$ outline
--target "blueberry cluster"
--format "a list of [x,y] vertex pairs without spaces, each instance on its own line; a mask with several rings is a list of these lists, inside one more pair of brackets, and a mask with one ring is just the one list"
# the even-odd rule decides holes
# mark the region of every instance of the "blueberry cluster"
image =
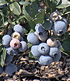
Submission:
[[[57,61],[61,58],[61,54],[60,49],[61,45],[60,41],[56,39],[51,37],[49,39],[49,34],[48,30],[47,30],[43,27],[41,23],[37,23],[39,24],[36,24],[35,28],[35,32],[29,33],[27,36],[27,41],[32,44],[31,51],[31,52],[35,58],[37,58],[39,64],[44,65],[49,65],[53,62]],[[6,54],[5,67],[6,65],[5,71],[8,75],[12,75],[13,73],[17,72],[17,68],[15,64],[11,63],[13,59],[13,56],[18,54],[20,52],[25,52],[27,50],[28,46],[26,42],[24,40],[22,36],[24,33],[23,27],[20,25],[18,24],[14,26],[12,30],[13,31],[11,35],[11,29],[8,30],[7,34],[3,36],[2,41],[3,46],[5,46],[6,50]],[[58,11],[56,11],[50,14],[50,19],[49,19],[50,21],[50,25],[49,29],[52,29],[55,34],[60,35],[64,34],[66,32],[67,28],[67,20],[63,17],[61,15]],[[0,73],[4,72],[3,71],[3,69],[0,65]]]
[[[9,75],[12,75],[12,73],[13,73],[17,71],[17,68],[16,65],[11,63],[13,59],[13,56],[18,54],[19,52],[25,52],[27,50],[28,46],[27,43],[23,39],[22,35],[24,34],[24,30],[23,30],[23,27],[20,25],[18,24],[13,27],[13,31],[11,35],[11,29],[9,29],[7,34],[3,36],[3,38],[2,38],[2,44],[3,44],[3,46],[5,46],[6,49],[6,59],[5,59],[5,66],[6,66],[5,72]],[[11,63],[11,64],[10,63]],[[10,69],[11,68],[11,69]]]
[[29,33],[27,37],[28,42],[35,45],[35,44],[39,44],[41,40],[43,42],[47,40],[48,36],[49,35],[48,30],[47,30],[43,27],[41,23],[37,23],[39,24],[36,24],[35,29],[36,31],[33,33]]
[[36,23],[35,30],[37,30],[33,33],[29,33],[27,37],[28,43],[29,41],[32,45],[33,44],[31,48],[31,52],[35,58],[36,57],[38,59],[38,63],[42,65],[47,65],[51,64],[51,63],[59,60],[61,56],[60,48],[61,44],[59,40],[55,40],[57,39],[50,37],[52,38],[48,38],[48,31],[41,25],[43,24],[38,23],[37,25]]
[[54,12],[50,14],[50,24],[51,22],[49,30],[50,29],[52,29],[55,34],[60,35],[64,34],[66,32],[67,28],[67,20],[63,17],[61,15],[58,11],[54,11]]

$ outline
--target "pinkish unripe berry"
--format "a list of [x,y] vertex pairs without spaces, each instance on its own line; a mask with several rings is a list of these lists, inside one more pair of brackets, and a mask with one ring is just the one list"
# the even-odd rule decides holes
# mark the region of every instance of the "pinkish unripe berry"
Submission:
[[14,40],[13,38],[10,42],[10,46],[14,49],[18,49],[20,46],[20,41],[19,40],[14,38]]

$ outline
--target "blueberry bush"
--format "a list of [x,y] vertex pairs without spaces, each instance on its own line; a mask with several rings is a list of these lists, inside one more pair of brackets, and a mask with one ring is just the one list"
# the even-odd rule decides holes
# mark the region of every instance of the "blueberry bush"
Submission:
[[[40,3],[41,0],[0,0],[0,61],[1,73],[3,72],[3,68],[2,67],[6,66],[5,71],[7,74],[11,75],[15,72],[17,71],[17,67],[13,64],[11,62],[13,59],[14,55],[18,55],[16,54],[20,53],[24,54],[27,50],[29,53],[29,59],[38,60],[38,63],[42,65],[48,65],[52,63],[53,61],[57,61],[59,60],[61,56],[61,52],[63,52],[65,54],[70,56],[70,31],[69,27],[70,19],[70,1],[68,0],[42,0],[45,5],[41,6]],[[11,70],[8,68],[12,67],[12,69]]]

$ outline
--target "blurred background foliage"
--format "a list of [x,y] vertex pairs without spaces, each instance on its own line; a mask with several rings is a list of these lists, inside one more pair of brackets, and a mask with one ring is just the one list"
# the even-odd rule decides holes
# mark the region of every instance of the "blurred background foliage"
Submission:
[[[41,23],[46,29],[47,30],[49,30],[50,23],[49,21],[49,17],[51,13],[57,10],[61,13],[61,15],[67,19],[68,23],[68,27],[69,29],[70,20],[70,0],[6,0],[0,0],[0,65],[2,65],[3,67],[4,63],[6,54],[6,50],[5,48],[2,44],[2,36],[6,34],[9,28],[14,28],[12,27],[16,24],[19,24],[23,26],[24,30],[25,31],[23,37],[25,38],[23,39],[27,41],[26,39],[26,35],[30,32],[34,32],[35,30],[35,26],[37,23]],[[55,37],[60,40],[62,44],[61,48],[61,52],[63,52],[65,54],[70,55],[70,31],[68,30],[66,33],[60,36],[57,36],[53,34],[53,37]],[[31,60],[31,55],[33,59],[34,58],[31,54],[30,52],[29,54]],[[28,43],[28,47],[31,47],[31,44]],[[44,3],[42,4],[41,5],[41,1]],[[51,34],[50,35],[51,37]]]

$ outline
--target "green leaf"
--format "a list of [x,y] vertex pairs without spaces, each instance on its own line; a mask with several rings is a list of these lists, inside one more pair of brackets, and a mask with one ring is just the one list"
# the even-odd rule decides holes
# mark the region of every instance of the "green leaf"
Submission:
[[65,50],[63,48],[61,44],[60,50],[63,51]]
[[36,59],[30,51],[29,54],[29,60],[36,60]]
[[25,27],[24,28],[23,27],[24,31],[25,36],[28,32],[28,29],[27,31]]
[[48,30],[50,25],[50,22],[48,20],[44,20],[42,25],[44,26],[46,30]]
[[69,6],[70,6],[70,4],[61,4],[56,7],[57,8],[65,8]]
[[46,7],[50,7],[50,0],[45,0],[44,3],[48,6]]
[[66,52],[61,45],[60,51],[65,54],[70,56],[70,53]]
[[42,23],[44,19],[44,17],[45,13],[44,8],[41,12],[35,15],[35,19],[33,19],[35,24],[40,23]]
[[27,20],[28,22],[28,20],[32,20],[31,16],[28,14],[31,13],[30,9],[30,5],[26,5],[26,7],[24,4],[22,11],[22,12]]
[[66,14],[70,14],[70,11],[66,12],[64,13]]
[[34,30],[35,25],[38,23],[42,23],[44,19],[44,10],[42,10],[39,14],[38,11],[38,7],[36,3],[37,2],[32,2],[31,5],[29,4],[25,6],[24,4],[23,9],[23,13],[31,28]]
[[25,30],[26,29],[24,32],[25,33],[27,29],[27,34],[29,32],[31,28],[28,23],[24,24],[22,22],[21,26],[22,24]]
[[35,32],[32,28],[29,33],[34,32]]
[[29,43],[27,43],[27,44],[29,49],[31,46],[33,45]]
[[[27,13],[28,13],[30,17],[35,18],[35,16],[38,12],[38,6],[36,2],[32,2],[32,3],[25,6],[26,7],[22,9],[25,9]],[[25,13],[24,11],[23,13]],[[23,5],[23,7],[24,7],[24,6]],[[27,16],[26,15],[26,17],[27,17]]]
[[37,4],[42,0],[30,0],[30,2],[36,2]]
[[21,5],[26,5],[31,3],[28,2],[22,1],[18,3]]
[[66,8],[63,8],[62,11],[61,15],[62,14],[64,13],[64,15],[67,10]]
[[15,3],[10,4],[10,10],[16,15],[20,15],[21,14],[21,10],[20,6],[17,2],[13,2]]
[[5,60],[6,56],[6,48],[2,48],[4,49],[0,52],[0,64],[3,68]]
[[69,40],[65,40],[62,44],[62,48],[65,50],[63,51],[70,52],[70,41]]
[[35,24],[32,20],[31,14],[31,10],[30,7],[31,9],[30,5],[26,5],[28,6],[23,6],[23,13],[30,26],[30,27],[34,29],[35,25]]
[[61,2],[61,0],[44,0],[45,5],[46,3],[47,9],[46,11],[48,12],[48,11],[52,12],[56,10],[56,6],[60,4]]
[[6,4],[7,2],[8,1],[2,0],[0,0],[0,6]]
[[51,3],[57,5],[60,3],[60,0],[50,0]]
[[5,47],[1,44],[0,45],[0,53],[3,49],[1,48]]
[[32,2],[37,1],[35,0],[29,0]]
[[36,2],[32,2],[31,7],[31,12],[32,10],[31,14],[32,12],[31,17],[32,15],[33,19],[38,12],[38,6]]
[[33,30],[35,30],[35,26],[36,24],[31,20],[28,21],[28,22],[30,26]]
[[0,14],[0,27],[4,27],[4,15],[1,11]]

